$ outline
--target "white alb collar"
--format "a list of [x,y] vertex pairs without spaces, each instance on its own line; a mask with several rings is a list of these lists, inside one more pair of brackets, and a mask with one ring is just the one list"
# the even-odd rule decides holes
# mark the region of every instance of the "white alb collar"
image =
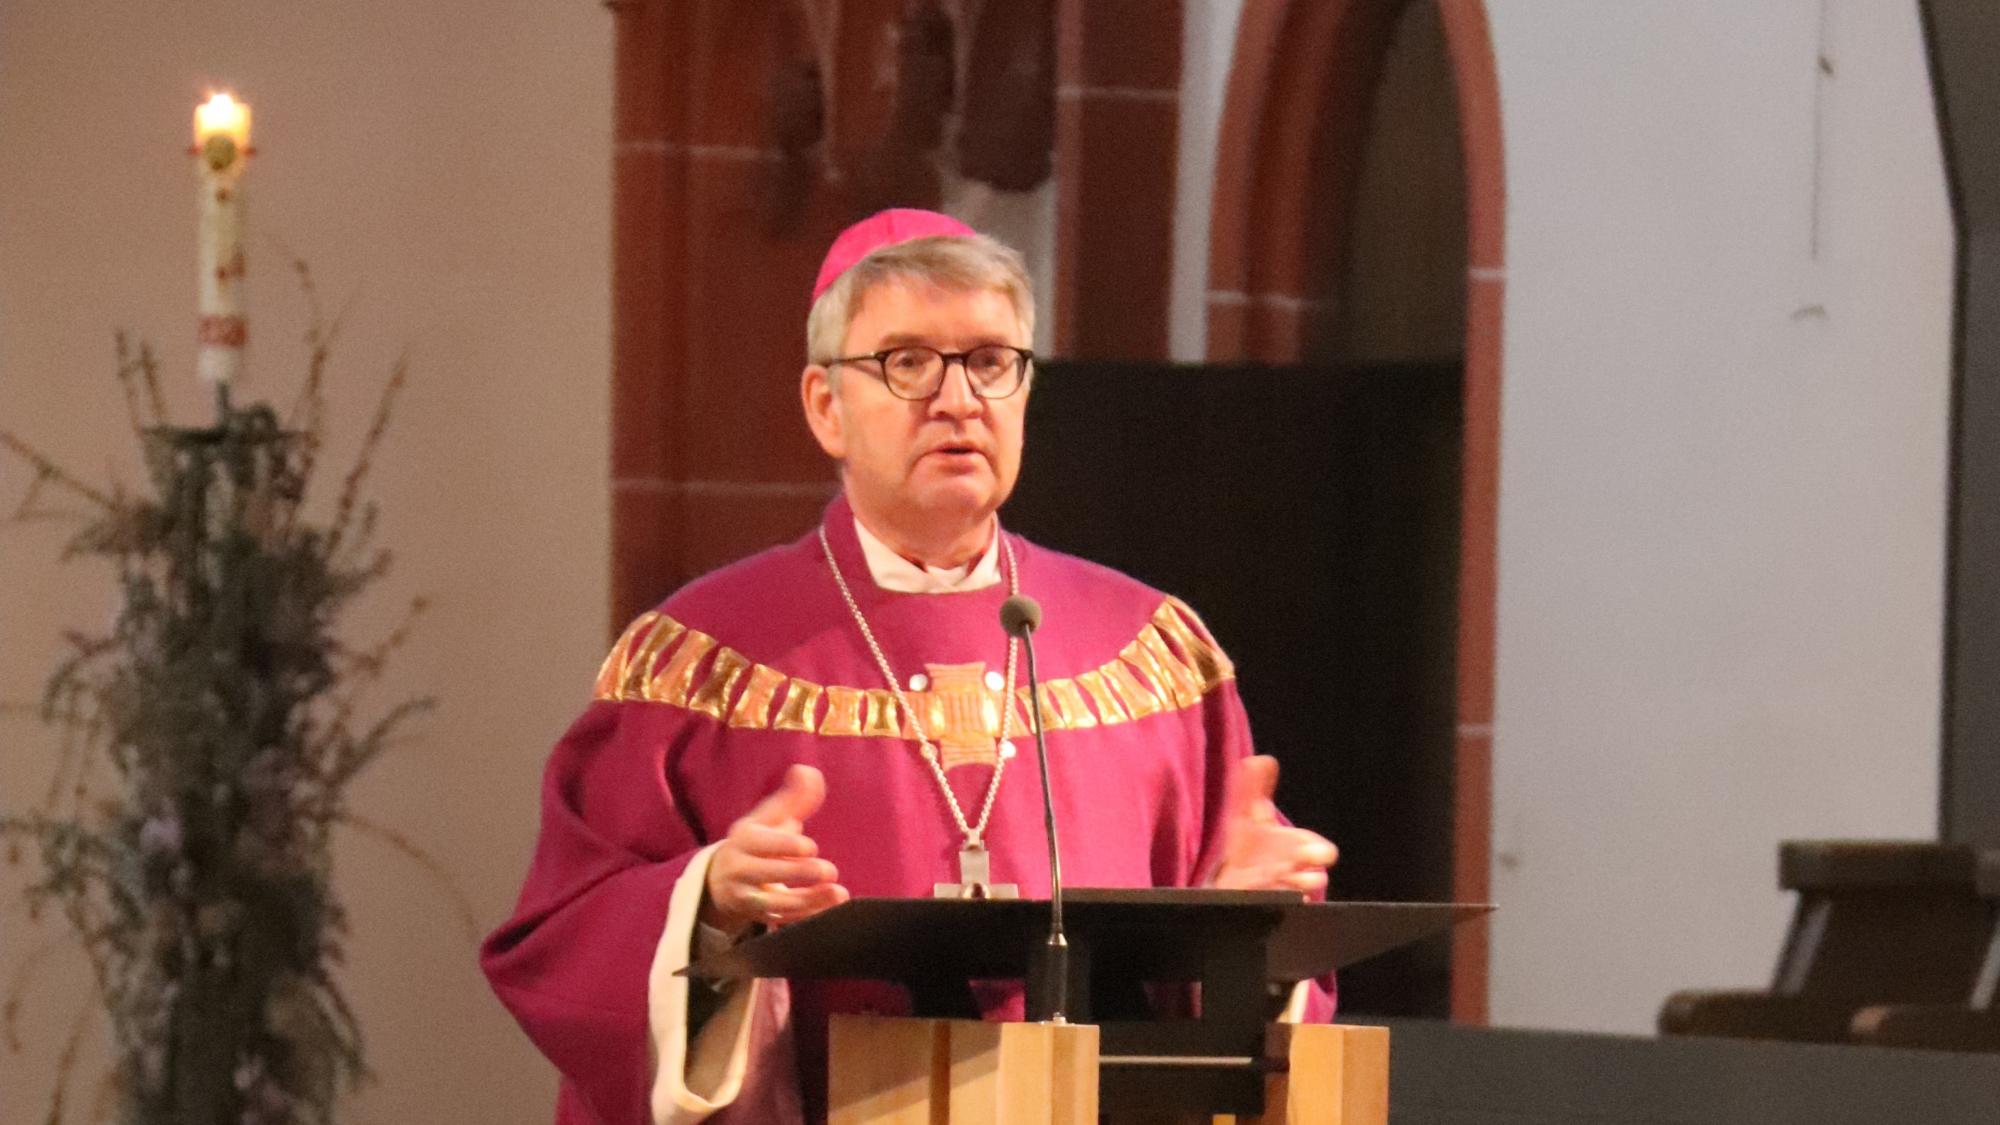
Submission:
[[995,532],[984,554],[974,562],[957,568],[943,569],[922,566],[903,557],[874,535],[856,518],[853,523],[871,576],[879,588],[899,593],[936,594],[970,592],[997,585],[1001,580],[999,561],[1001,533],[996,521]]

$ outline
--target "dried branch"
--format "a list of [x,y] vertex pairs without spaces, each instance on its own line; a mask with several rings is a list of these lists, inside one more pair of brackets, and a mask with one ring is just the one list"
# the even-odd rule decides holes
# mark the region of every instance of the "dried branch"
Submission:
[[363,652],[347,654],[348,664],[354,674],[368,680],[378,679],[387,666],[391,657],[407,643],[418,620],[428,611],[430,604],[427,598],[419,596],[411,600],[403,617],[385,638],[373,647]]
[[91,1015],[98,1009],[95,1003],[87,1002],[79,1006],[57,1059],[50,1113],[48,1119],[51,1125],[60,1125],[65,1113],[65,1104],[85,1032],[88,1028]]
[[[45,484],[56,484],[95,503],[102,509],[110,510],[116,508],[112,498],[64,470],[58,464],[11,433],[0,431],[0,447],[27,461],[36,473],[36,484],[30,487],[38,488]],[[17,515],[25,515],[27,507],[25,501]]]
[[394,829],[363,817],[350,811],[342,811],[334,818],[339,822],[383,842],[417,864],[433,877],[436,883],[452,902],[460,924],[469,944],[475,947],[481,943],[483,931],[472,903],[455,881],[446,867],[408,837]]
[[347,783],[390,746],[392,734],[407,721],[434,709],[436,702],[426,697],[403,701],[370,727],[362,737],[336,749],[335,761],[323,784],[330,802],[335,802]]
[[50,955],[63,946],[59,939],[49,938],[37,944],[23,957],[10,976],[4,999],[0,999],[0,1041],[10,1053],[20,1053],[25,1047],[19,1036],[19,1023],[20,1011],[32,985],[38,977],[37,972]]
[[320,432],[324,405],[323,389],[325,373],[331,357],[331,347],[339,325],[328,325],[323,314],[316,285],[307,264],[302,260],[293,257],[292,265],[308,308],[309,322],[304,338],[309,350],[307,370],[298,395],[286,415],[286,429],[315,434]]
[[328,553],[334,554],[352,523],[361,489],[372,466],[373,456],[386,430],[395,402],[406,384],[408,375],[408,360],[406,355],[398,359],[379,398],[373,418],[352,466],[345,479],[337,503],[329,537]]
[[135,352],[126,334],[120,331],[116,336],[117,377],[123,391],[130,425],[135,435],[142,438],[148,431],[167,424],[166,410],[158,377],[157,362],[149,344],[140,343]]

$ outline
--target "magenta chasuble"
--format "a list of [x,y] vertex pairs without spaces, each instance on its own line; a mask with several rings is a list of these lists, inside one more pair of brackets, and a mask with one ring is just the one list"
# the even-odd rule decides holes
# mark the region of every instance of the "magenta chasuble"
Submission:
[[[929,896],[935,883],[956,881],[962,840],[904,714],[863,641],[813,534],[700,578],[630,625],[603,665],[592,703],[553,750],[544,779],[539,844],[514,916],[487,940],[482,962],[500,998],[562,1074],[558,1122],[628,1125],[650,1122],[656,1048],[649,1030],[649,976],[676,883],[698,851],[777,786],[790,763],[812,764],[826,775],[827,803],[805,826],[854,896]],[[1123,575],[1009,535],[1022,591],[1042,604],[1046,624],[1036,635],[1052,781],[1071,887],[1189,886],[1200,881],[1212,857],[1226,768],[1252,748],[1231,665],[1188,607]],[[938,744],[960,805],[974,822],[998,758],[1002,708],[1012,708],[1015,755],[1006,765],[987,835],[993,879],[1045,897],[1049,878],[1026,686],[1004,698],[1007,641],[997,621],[1007,583],[967,593],[900,594],[873,583],[844,500],[834,501],[824,524],[835,558],[927,734]],[[901,993],[881,986],[772,982],[752,1011],[748,1068],[735,1100],[711,1121],[812,1120],[823,1114],[826,1017],[836,1011],[900,1012]],[[1019,987],[996,987],[980,996],[989,1018],[1021,1018]]]

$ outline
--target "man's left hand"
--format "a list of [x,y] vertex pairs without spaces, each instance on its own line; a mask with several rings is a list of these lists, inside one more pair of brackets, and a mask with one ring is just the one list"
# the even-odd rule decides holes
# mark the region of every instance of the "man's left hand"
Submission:
[[1327,887],[1326,869],[1336,861],[1339,851],[1329,840],[1309,830],[1288,825],[1280,819],[1272,799],[1278,776],[1278,763],[1273,757],[1258,755],[1237,761],[1226,781],[1221,859],[1207,885],[1224,889],[1285,889],[1316,893]]

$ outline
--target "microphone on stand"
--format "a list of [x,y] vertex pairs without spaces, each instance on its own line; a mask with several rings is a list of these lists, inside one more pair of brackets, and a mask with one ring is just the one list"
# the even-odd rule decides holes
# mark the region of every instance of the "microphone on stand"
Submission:
[[1059,848],[1032,632],[1041,624],[1041,609],[1037,602],[1024,595],[1016,594],[1006,599],[1000,610],[1000,622],[1008,636],[1022,639],[1027,656],[1030,714],[1040,768],[1046,831],[1049,849],[1051,924],[1046,946],[1048,975],[1051,985],[1051,1013],[1047,1023],[1066,1023],[1068,972],[1068,946],[1063,929],[1063,900]]

